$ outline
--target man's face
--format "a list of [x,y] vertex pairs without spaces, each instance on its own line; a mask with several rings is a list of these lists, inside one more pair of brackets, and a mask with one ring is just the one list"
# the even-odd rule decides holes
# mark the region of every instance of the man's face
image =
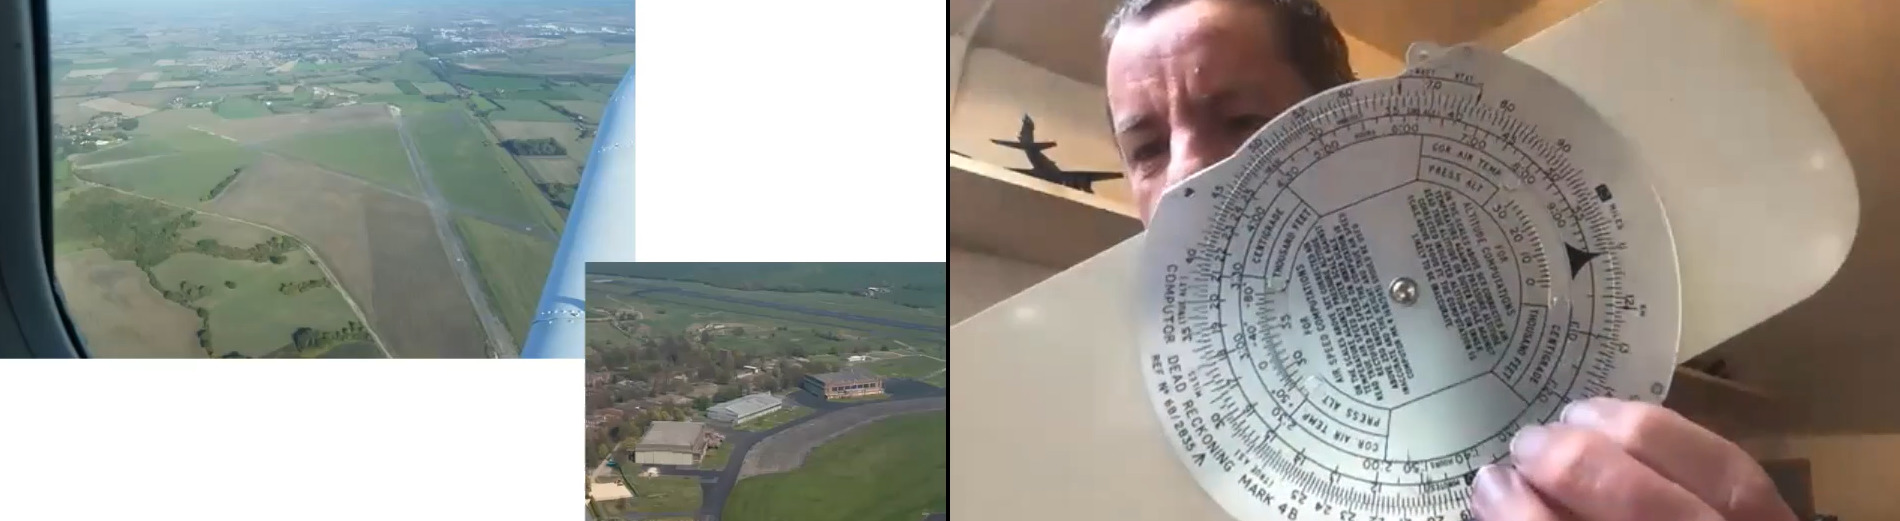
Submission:
[[1117,139],[1144,224],[1150,219],[1161,193],[1169,186],[1234,153],[1241,144],[1267,122],[1311,93],[1307,85],[1287,57],[1270,13],[1257,6],[1225,0],[1194,0],[1122,26],[1114,37],[1107,56],[1106,88]]

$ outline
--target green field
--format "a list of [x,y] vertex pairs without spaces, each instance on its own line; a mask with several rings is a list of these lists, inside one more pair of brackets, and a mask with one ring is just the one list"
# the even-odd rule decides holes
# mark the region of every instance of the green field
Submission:
[[685,476],[660,476],[656,477],[631,477],[632,485],[637,495],[633,500],[634,504],[633,511],[638,512],[672,513],[697,511],[701,506],[702,490],[697,478]]
[[514,90],[496,94],[495,97],[503,99],[520,100],[581,100],[577,94],[563,90],[554,90],[537,89],[533,90]]
[[604,111],[605,103],[593,101],[555,101],[554,103],[566,109],[571,112],[584,116],[588,122],[597,123],[601,121]]
[[52,179],[51,183],[55,198],[55,206],[62,201],[66,191],[76,187],[77,183],[72,174],[72,168],[71,163],[62,158],[55,158],[52,170]]
[[421,94],[427,95],[432,94],[454,94],[455,90],[453,86],[445,82],[434,81],[430,82],[419,82],[413,83],[413,86],[419,90]]
[[369,77],[382,79],[386,81],[405,80],[417,83],[439,81],[438,77],[427,66],[415,61],[404,61],[399,63],[362,71],[361,75]]
[[89,153],[75,156],[73,160],[77,166],[82,167],[110,162],[171,153],[177,150],[161,141],[154,139],[133,139],[126,142]]
[[224,121],[211,111],[203,108],[191,108],[189,109],[170,109],[157,112],[139,118],[140,125],[132,134],[137,135],[164,136],[196,134],[200,136],[213,137],[189,128],[192,126],[218,123]]
[[504,109],[487,97],[480,95],[476,95],[469,98],[469,102],[474,104],[474,110],[481,111],[496,111]]
[[919,379],[933,374],[946,367],[945,362],[921,356],[905,356],[905,357],[865,362],[858,366],[885,377]]
[[220,182],[233,175],[235,170],[251,163],[256,157],[256,153],[227,142],[225,146],[157,157],[147,160],[114,164],[98,168],[82,169],[75,172],[81,178],[110,185],[191,208],[203,202]]
[[[614,298],[602,295],[590,289],[588,295],[588,305],[630,309],[639,312],[645,317],[637,323],[646,327],[655,335],[688,330],[696,325],[714,322],[745,324],[746,336],[726,334],[714,336],[708,346],[715,349],[728,349],[741,352],[766,353],[781,351],[790,346],[798,346],[808,353],[827,353],[834,349],[843,350],[848,349],[857,343],[833,341],[822,338],[809,325],[731,313],[717,309],[696,307],[635,297]],[[589,336],[589,344],[594,345],[596,337]]]
[[262,102],[246,96],[229,96],[215,106],[214,111],[218,116],[228,119],[243,119],[267,116],[274,113]]
[[563,122],[573,121],[569,117],[556,111],[539,101],[518,99],[507,99],[494,101],[503,108],[488,115],[489,119],[496,120]]
[[811,414],[814,410],[787,404],[781,409],[746,423],[737,428],[740,430],[756,432],[761,432],[769,430],[797,419]]
[[[323,274],[301,249],[284,253],[285,262],[281,264],[226,259],[190,252],[175,254],[152,270],[159,282],[169,288],[185,284],[205,287],[205,296],[192,303],[210,311],[211,349],[220,354],[234,351],[251,356],[261,356],[291,343],[291,333],[301,326],[323,331],[337,329],[352,321],[361,321],[348,306],[337,288],[326,287],[307,290],[291,295],[280,291],[280,284],[325,279]],[[226,287],[227,280],[236,287]]]
[[590,346],[599,343],[610,343],[623,344],[632,339],[607,322],[600,322],[588,321],[586,325],[585,339]]
[[712,470],[723,469],[729,461],[731,446],[722,444],[721,446],[708,451],[698,465],[699,468]]
[[491,300],[517,342],[524,341],[547,276],[556,244],[470,217],[456,217],[455,224],[469,250],[469,261],[478,273]]
[[333,88],[350,92],[367,95],[382,94],[419,94],[419,92],[406,92],[398,86],[405,80],[396,80],[398,81],[364,82],[342,83],[327,85]]
[[479,74],[471,73],[459,73],[451,76],[450,81],[473,90],[481,91],[514,90],[526,90],[539,89],[543,87],[543,80],[536,78]]
[[366,95],[360,99],[365,103],[384,103],[397,106],[401,108],[405,117],[415,116],[425,112],[429,112],[455,108],[458,104],[452,104],[427,100],[424,95],[415,95],[395,94],[393,95]]
[[571,93],[581,100],[604,103],[609,99],[613,91],[617,88],[617,84],[593,83],[570,83],[557,86],[557,89]]
[[594,37],[579,36],[568,39],[560,44],[534,48],[512,53],[511,57],[517,61],[587,60],[630,51],[632,46],[622,45],[609,45]]
[[[841,329],[855,335],[900,340],[910,347],[927,348],[945,343],[947,333],[923,331],[805,313],[797,311],[717,300],[679,293],[647,293],[638,297],[655,305],[724,312],[724,320],[789,324],[804,328]],[[826,310],[922,325],[947,326],[947,317],[943,311],[906,307],[889,301],[847,294],[822,292],[788,292],[761,290],[747,291],[710,286],[694,282],[642,279],[627,279],[625,283],[636,289],[676,288],[701,294]],[[942,353],[926,351],[940,357]],[[892,345],[895,350],[904,346]]]
[[941,412],[894,417],[853,431],[815,449],[800,468],[788,473],[757,476],[737,482],[721,516],[727,521],[800,521],[816,519],[834,519],[860,521],[915,521],[927,513],[948,511],[948,414]]
[[408,80],[396,80],[394,83],[395,87],[403,94],[408,94],[412,95],[423,94],[416,86],[414,83]]
[[286,155],[311,162],[327,168],[352,174],[371,182],[400,192],[412,194],[419,193],[419,186],[394,125],[380,125],[319,133],[304,133],[270,143],[272,149]]
[[641,278],[687,281],[736,290],[768,290],[792,292],[852,293],[874,285],[893,290],[877,298],[918,308],[938,309],[947,307],[948,267],[942,263],[735,263],[616,263],[604,266],[595,272]]
[[212,76],[210,80],[204,82],[205,86],[259,85],[278,80],[278,76],[265,72],[258,71],[247,74],[239,75],[235,74],[216,76]]
[[945,334],[899,328],[758,305],[736,303],[676,293],[645,293],[635,296],[630,293],[652,289],[674,288],[701,293],[924,324],[941,323],[945,316],[928,310],[919,310],[875,299],[834,293],[806,292],[743,291],[712,287],[697,283],[642,279],[620,279],[612,284],[590,284],[588,295],[590,306],[631,309],[644,315],[639,323],[656,331],[685,331],[704,324],[716,323],[738,325],[711,337],[710,347],[753,353],[802,351],[808,355],[843,354],[859,351],[900,350],[910,347],[941,358]]
[[310,61],[300,61],[291,69],[295,73],[320,73],[351,69],[362,67],[363,63],[323,63],[321,64]]
[[460,110],[441,110],[414,116],[405,113],[411,137],[415,140],[434,180],[447,199],[460,207],[520,222],[540,223],[547,221],[546,216],[535,205],[547,206],[545,199],[515,162],[504,156],[505,152],[492,142],[473,119]]
[[594,59],[589,61],[596,63],[631,65],[635,63],[635,53],[630,52],[619,54],[606,56]]

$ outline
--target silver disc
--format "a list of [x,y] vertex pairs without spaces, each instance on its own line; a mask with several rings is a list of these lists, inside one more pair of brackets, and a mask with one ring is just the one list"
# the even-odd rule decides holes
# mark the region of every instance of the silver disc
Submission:
[[1680,292],[1676,257],[1664,211],[1631,147],[1580,98],[1538,70],[1498,53],[1463,46],[1431,50],[1400,77],[1357,82],[1323,92],[1277,117],[1231,158],[1168,190],[1149,225],[1140,274],[1143,374],[1166,435],[1198,483],[1236,519],[1467,520],[1470,476],[1477,468],[1508,455],[1508,442],[1519,428],[1552,420],[1567,402],[1596,395],[1659,402],[1668,389],[1680,333]]

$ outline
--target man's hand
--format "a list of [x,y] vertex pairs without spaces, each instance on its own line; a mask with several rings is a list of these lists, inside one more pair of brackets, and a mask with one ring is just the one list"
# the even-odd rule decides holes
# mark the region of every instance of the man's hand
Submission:
[[1509,465],[1493,464],[1480,469],[1474,484],[1471,507],[1479,519],[1490,521],[1628,521],[1632,520],[1757,521],[1795,521],[1794,515],[1761,467],[1738,446],[1666,409],[1652,404],[1599,398],[1574,403],[1565,408],[1558,423],[1522,429],[1512,441]]

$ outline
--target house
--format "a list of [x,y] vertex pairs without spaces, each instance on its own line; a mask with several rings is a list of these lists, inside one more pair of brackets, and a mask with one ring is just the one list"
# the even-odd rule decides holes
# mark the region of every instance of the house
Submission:
[[829,399],[834,399],[883,394],[883,378],[857,367],[850,367],[838,372],[807,375],[799,386],[812,394]]
[[643,465],[696,465],[709,449],[719,445],[721,438],[700,422],[654,421],[634,448],[634,462]]
[[757,393],[732,400],[709,407],[706,415],[708,420],[715,424],[726,426],[737,426],[779,410],[783,405],[781,399],[769,393]]

